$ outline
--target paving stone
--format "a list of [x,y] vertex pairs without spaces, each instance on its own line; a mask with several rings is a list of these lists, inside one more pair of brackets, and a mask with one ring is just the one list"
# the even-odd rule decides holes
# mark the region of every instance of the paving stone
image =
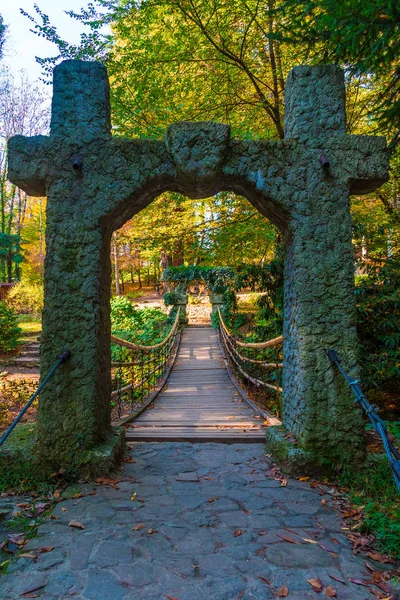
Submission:
[[[271,479],[247,481],[244,476],[252,469],[265,470],[262,445],[256,444],[247,446],[208,444],[151,444],[136,445],[133,454],[141,453],[141,463],[127,464],[120,477],[132,475],[141,481],[122,483],[119,490],[100,485],[96,495],[62,501],[53,511],[61,518],[57,521],[50,520],[39,528],[40,536],[27,542],[26,551],[45,546],[55,546],[52,552],[40,554],[37,564],[31,559],[20,559],[10,565],[9,572],[0,582],[0,599],[19,600],[22,592],[37,576],[44,576],[48,582],[39,595],[40,600],[57,600],[71,597],[75,600],[164,600],[166,596],[183,600],[269,600],[280,585],[289,585],[289,600],[323,597],[310,588],[306,578],[318,577],[338,590],[338,600],[364,600],[371,596],[368,589],[348,583],[344,586],[328,578],[328,574],[361,579],[366,575],[362,557],[354,556],[341,527],[341,518],[331,507],[323,508],[320,496],[305,483],[289,480],[286,488]],[[176,477],[183,473],[198,473],[200,481],[177,481]],[[76,516],[87,528],[81,531],[68,527],[68,521]],[[306,543],[302,538],[312,538],[336,553],[338,557],[315,544]],[[281,535],[287,535],[300,543],[295,545],[282,540]],[[202,475],[213,470],[213,480],[201,479]],[[132,526],[144,522],[144,529],[133,531]],[[243,533],[235,538],[235,529],[244,529]],[[130,500],[135,491],[137,495],[135,501]],[[260,577],[272,582],[270,587]],[[148,535],[149,528],[157,532]]]
[[70,552],[70,570],[82,570],[86,569],[91,554],[95,539],[95,534],[90,533],[80,536],[79,543],[72,546]]
[[157,579],[157,575],[152,565],[148,560],[142,559],[138,559],[132,564],[119,564],[112,569],[117,575],[120,581],[120,582],[134,586],[139,588],[153,583]]
[[195,482],[199,481],[199,478],[197,472],[187,472],[185,473],[181,473],[174,478],[177,479],[175,480],[184,482],[185,481],[191,482]]
[[315,566],[317,565],[321,567],[336,566],[337,560],[333,557],[331,553],[325,551],[315,545],[307,545],[307,547],[302,545],[294,545],[287,542],[279,544],[274,544],[267,548],[265,554],[265,559],[275,565],[300,569]]
[[45,593],[51,597],[56,598],[64,598],[69,595],[73,596],[82,589],[82,585],[76,574],[68,571],[63,570],[53,573],[46,586]]
[[128,591],[126,587],[122,586],[111,572],[95,569],[97,570],[90,570],[88,574],[88,582],[83,595],[89,600],[119,600],[125,597]]
[[100,544],[95,555],[91,558],[96,564],[100,568],[113,566],[122,563],[126,563],[132,561],[132,553],[133,547],[123,542],[112,541],[108,541]]

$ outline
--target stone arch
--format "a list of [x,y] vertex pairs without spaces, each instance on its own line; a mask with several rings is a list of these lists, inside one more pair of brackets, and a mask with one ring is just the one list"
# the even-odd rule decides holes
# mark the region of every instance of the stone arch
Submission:
[[[109,245],[110,233],[164,190],[178,191],[194,198],[225,190],[239,192],[282,229],[286,246],[283,405],[283,428],[298,439],[299,449],[316,460],[338,461],[362,451],[361,420],[343,383],[332,370],[325,351],[336,348],[350,373],[357,375],[357,346],[353,292],[353,271],[349,193],[368,193],[387,179],[387,160],[385,139],[366,136],[349,136],[345,132],[343,71],[333,66],[295,67],[288,77],[285,101],[285,139],[280,141],[252,141],[232,139],[227,125],[215,123],[176,123],[167,130],[165,141],[131,140],[111,136],[107,72],[101,64],[66,60],[55,69],[51,133],[49,137],[13,138],[9,145],[9,179],[30,194],[48,196],[45,277],[45,299],[41,368],[44,375],[60,352],[69,347],[73,358],[60,370],[41,396],[38,422],[41,457],[56,467],[105,441],[110,431],[109,395],[110,391],[109,308]],[[272,446],[277,447],[281,435],[271,428],[267,435]]]

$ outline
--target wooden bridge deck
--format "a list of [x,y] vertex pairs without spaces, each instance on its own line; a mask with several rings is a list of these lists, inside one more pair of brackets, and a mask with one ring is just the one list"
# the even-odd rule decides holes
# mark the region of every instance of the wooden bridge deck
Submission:
[[231,380],[223,361],[217,338],[218,332],[210,327],[189,327],[184,330],[177,359],[166,384],[151,407],[136,418],[126,432],[128,441],[182,441],[261,442],[265,440],[265,429],[262,418],[255,419],[256,413],[241,397]]

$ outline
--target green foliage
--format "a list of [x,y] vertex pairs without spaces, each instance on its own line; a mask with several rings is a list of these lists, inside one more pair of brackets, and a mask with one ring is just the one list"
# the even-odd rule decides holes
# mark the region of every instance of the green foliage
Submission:
[[233,284],[234,270],[230,267],[206,267],[193,265],[185,266],[184,265],[177,267],[171,267],[164,270],[163,275],[163,280],[178,283],[184,283],[188,284],[193,281],[204,281],[209,289],[211,291],[215,293],[224,293],[228,287],[228,286]]
[[[4,380],[0,379],[0,430],[4,429],[9,426],[17,414],[18,411],[22,409],[36,390],[38,386],[37,382],[30,379],[20,379]],[[39,400],[35,400],[32,406],[37,406]]]
[[400,255],[398,254],[385,261],[371,259],[366,268],[366,274],[357,281],[356,293],[357,311],[357,326],[362,348],[362,380],[368,389],[378,386],[389,388],[398,389],[400,375]]
[[400,506],[398,500],[398,492],[393,479],[392,471],[388,462],[384,456],[377,454],[371,454],[368,458],[366,463],[357,469],[345,466],[338,477],[339,486],[348,488],[351,499],[354,504],[361,507],[365,515],[361,531],[370,531],[375,535],[383,550],[387,552],[395,558],[400,559]]
[[175,306],[180,303],[179,302],[181,299],[181,294],[178,293],[173,291],[174,292],[168,292],[164,294],[164,302],[165,306]]
[[3,47],[5,40],[5,36],[7,28],[7,27],[4,23],[4,21],[2,15],[0,15],[0,58],[2,58],[3,52]]
[[398,61],[398,45],[400,10],[398,0],[363,0],[363,2],[338,2],[334,0],[286,0],[281,7],[282,17],[278,16],[281,23],[280,39],[302,47],[306,44],[309,50],[309,55],[314,62],[323,63],[335,62],[345,66],[349,74],[353,74],[362,78],[362,86],[375,86],[375,93],[369,109],[386,130],[394,132],[394,141],[399,142],[400,118],[400,83]]
[[[148,307],[141,309],[135,309],[127,298],[118,295],[111,300],[111,325],[112,333],[118,337],[138,344],[149,345],[155,344],[162,340],[165,334],[167,322],[167,315],[159,308]],[[117,360],[121,359],[120,353],[121,347],[112,345],[113,351],[113,358]]]
[[57,481],[49,473],[45,473],[35,461],[35,448],[37,440],[35,425],[30,423],[25,423],[18,425],[0,449],[0,492],[8,491],[6,492],[14,491],[18,493],[26,492],[33,493],[47,493],[52,489],[57,488]]
[[17,316],[14,310],[8,307],[5,303],[0,301],[0,351],[5,352],[9,352],[15,349],[18,345],[18,341],[21,331],[17,322]]
[[32,283],[22,280],[22,281],[14,285],[11,289],[7,297],[7,304],[14,309],[17,313],[22,314],[26,313],[40,315],[43,309],[44,297],[43,285]]

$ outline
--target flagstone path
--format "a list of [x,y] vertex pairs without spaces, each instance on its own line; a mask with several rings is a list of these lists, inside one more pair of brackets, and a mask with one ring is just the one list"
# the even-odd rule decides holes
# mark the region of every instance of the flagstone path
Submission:
[[[363,559],[354,555],[343,531],[340,515],[331,506],[331,497],[326,489],[312,488],[308,483],[289,478],[285,487],[275,478],[263,445],[258,443],[236,444],[163,442],[165,443],[137,443],[130,452],[135,462],[125,464],[117,489],[108,485],[80,484],[68,490],[70,497],[78,492],[89,495],[59,501],[53,512],[54,517],[39,527],[38,537],[29,541],[23,552],[34,555],[35,550],[54,547],[52,551],[37,553],[37,562],[32,558],[19,558],[0,581],[0,598],[6,600],[29,597],[51,600],[68,599],[85,600],[260,600],[285,596],[291,600],[326,597],[326,587],[335,588],[338,600],[372,600],[371,588],[351,583],[348,578],[366,582],[369,577]],[[306,580],[320,578],[325,590],[318,594]],[[67,526],[73,520],[82,522],[84,529]]]

